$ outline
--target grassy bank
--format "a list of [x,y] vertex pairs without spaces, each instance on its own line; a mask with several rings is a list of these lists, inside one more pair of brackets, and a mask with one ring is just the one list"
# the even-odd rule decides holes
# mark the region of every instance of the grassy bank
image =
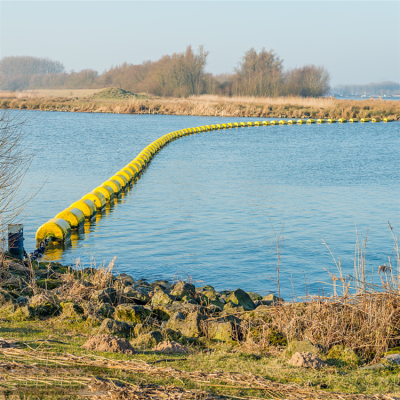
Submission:
[[387,117],[396,120],[400,120],[400,101],[372,100],[340,100],[332,98],[307,98],[295,97],[273,98],[241,97],[223,97],[207,95],[187,98],[161,98],[144,94],[138,95],[112,88],[101,90],[71,90],[23,92],[17,94],[0,92],[0,108],[27,109],[50,111],[85,112],[135,114],[155,114],[234,117],[269,118],[359,118]]
[[[113,275],[113,266],[75,270],[56,263],[23,263],[3,257],[0,266],[0,398],[45,398],[52,399],[75,398],[147,399],[152,398],[207,399],[227,398],[250,399],[386,399],[400,397],[400,367],[384,358],[387,353],[399,353],[400,298],[387,269],[382,276],[384,291],[363,290],[353,295],[309,298],[301,303],[285,302],[273,295],[264,297],[239,290],[218,292],[209,285],[197,289],[189,282],[137,281],[125,274]],[[109,334],[114,338],[121,337],[133,350],[130,355],[114,350],[87,350],[82,347],[90,337]],[[299,351],[318,358],[324,366],[315,369],[307,364],[298,366],[288,363]],[[155,346],[166,341],[174,341],[184,348],[184,353],[163,354]]]

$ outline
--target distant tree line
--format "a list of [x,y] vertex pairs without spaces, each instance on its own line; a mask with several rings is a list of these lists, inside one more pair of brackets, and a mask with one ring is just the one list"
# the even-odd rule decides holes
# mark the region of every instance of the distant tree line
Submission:
[[25,57],[6,57],[0,60],[1,90],[54,89],[66,89],[116,87],[136,93],[143,92],[160,96],[188,97],[192,95],[211,94],[230,96],[267,96],[271,97],[293,95],[308,97],[316,97],[326,95],[329,89],[329,74],[325,68],[312,65],[292,69],[284,70],[283,62],[275,52],[262,49],[259,53],[253,48],[247,51],[232,74],[214,75],[205,71],[208,53],[201,45],[196,54],[189,45],[185,52],[161,57],[157,62],[147,61],[137,65],[125,63],[111,68],[100,74],[96,70],[88,69],[77,72],[66,72],[62,63],[45,58]]
[[334,93],[339,94],[345,96],[357,96],[368,95],[366,96],[375,95],[383,96],[386,95],[400,95],[400,84],[395,82],[387,81],[386,82],[365,84],[366,85],[338,85],[332,89]]

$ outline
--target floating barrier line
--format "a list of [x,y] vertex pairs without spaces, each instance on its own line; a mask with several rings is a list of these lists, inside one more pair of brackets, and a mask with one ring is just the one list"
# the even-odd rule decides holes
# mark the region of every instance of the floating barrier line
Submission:
[[[343,118],[339,119],[320,119],[276,120],[269,121],[243,122],[227,123],[188,128],[166,134],[150,144],[146,147],[129,163],[114,175],[92,191],[87,194],[44,224],[40,226],[36,233],[36,240],[39,247],[42,242],[52,241],[58,243],[62,243],[68,241],[71,236],[71,231],[80,230],[86,221],[90,221],[105,208],[106,204],[111,202],[130,186],[133,182],[137,180],[157,153],[164,147],[174,140],[184,136],[195,134],[198,132],[245,127],[279,125],[298,125],[319,123],[356,123],[360,120],[353,118],[348,120]],[[362,118],[359,122],[364,123],[371,121],[373,123],[382,121],[380,118]],[[391,119],[384,118],[382,122],[391,122]]]

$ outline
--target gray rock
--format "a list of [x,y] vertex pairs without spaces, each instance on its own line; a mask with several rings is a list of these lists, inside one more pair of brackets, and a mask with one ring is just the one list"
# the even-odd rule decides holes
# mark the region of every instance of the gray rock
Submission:
[[163,305],[172,304],[174,300],[173,299],[172,297],[162,290],[158,289],[160,290],[155,290],[154,294],[152,298],[151,303],[153,306],[156,305]]
[[132,336],[133,332],[134,326],[131,325],[124,322],[118,321],[108,318],[101,323],[98,333],[99,334],[109,334],[122,337],[128,337]]
[[158,327],[154,320],[150,318],[149,319],[142,323],[139,323],[135,325],[134,332],[135,337],[137,337],[146,333],[148,333],[152,331],[157,329]]
[[289,343],[287,348],[284,353],[286,357],[290,358],[296,353],[310,353],[316,355],[319,353],[320,349],[316,346],[315,346],[308,340],[298,341],[300,340],[294,340]]
[[93,292],[92,296],[91,297],[91,301],[97,302],[98,303],[102,303],[115,304],[117,292],[115,288],[109,287],[110,288],[103,289]]
[[60,303],[60,304],[62,311],[61,317],[63,318],[78,319],[82,319],[82,318],[84,311],[82,307],[75,303],[71,302],[66,302],[64,303]]
[[215,293],[216,292],[213,286],[209,285],[205,285],[207,286],[201,287],[196,288],[196,292],[200,293],[210,291]]
[[273,294],[268,294],[270,295],[264,296],[261,300],[262,304],[265,305],[274,305],[278,303],[279,302],[284,302],[284,299],[278,297]]
[[89,314],[87,318],[86,319],[86,324],[90,326],[91,327],[96,327],[100,326],[104,319],[100,316],[96,314]]
[[234,324],[231,322],[214,321],[210,321],[206,323],[207,329],[207,335],[209,339],[226,342],[230,342],[236,338],[237,334]]
[[106,318],[111,318],[113,315],[115,311],[115,308],[111,305],[108,303],[101,303],[98,309],[99,314],[103,317]]
[[124,273],[122,273],[116,277],[116,282],[119,282],[125,285],[126,286],[130,285],[134,285],[135,283],[134,279],[131,276]]
[[166,340],[178,342],[182,341],[183,337],[184,338],[181,333],[172,329],[168,328],[167,328],[162,332],[164,332],[164,336]]
[[176,299],[181,300],[187,300],[195,297],[195,286],[189,283],[184,282],[180,280],[174,287],[171,292],[171,295],[175,297]]
[[153,306],[153,313],[160,319],[164,321],[168,321],[171,316],[177,312],[181,312],[184,316],[194,312],[202,312],[205,308],[197,304],[175,302],[173,304],[163,305],[157,305]]
[[187,337],[192,337],[196,338],[201,336],[203,331],[202,323],[207,317],[199,312],[195,312],[188,314],[186,318],[182,314],[178,312],[172,316],[169,320],[166,325],[167,328],[177,331]]
[[150,285],[153,286],[160,286],[166,289],[170,288],[171,286],[171,284],[166,280],[156,280],[155,282]]
[[247,292],[247,293],[254,303],[255,302],[259,300],[262,300],[262,296],[256,293],[252,292]]
[[49,298],[42,294],[38,294],[30,298],[29,303],[29,315],[36,317],[46,317],[58,315],[60,310],[57,304],[56,304]]
[[366,366],[359,368],[362,370],[378,370],[387,368],[387,366],[383,364],[376,364],[372,365]]
[[384,359],[393,364],[395,364],[400,365],[400,354],[389,354],[384,357]]
[[197,299],[199,303],[200,304],[207,307],[211,305],[213,305],[217,307],[222,311],[223,307],[224,307],[224,303],[220,301],[219,297],[216,293],[215,291],[210,291],[206,291],[198,292],[197,295]]
[[229,313],[231,314],[244,312],[246,311],[244,307],[236,305],[236,304],[229,302],[228,302],[224,305],[223,310],[223,312]]
[[146,304],[150,301],[150,297],[148,293],[144,288],[145,287],[138,286],[134,286],[136,287],[125,287],[122,293],[122,296],[123,302],[128,303]]
[[145,308],[141,305],[124,304],[120,304],[120,305],[116,307],[114,314],[114,319],[124,321],[130,323],[142,323],[151,315],[151,311]]
[[137,281],[137,285],[140,286],[147,287],[145,286],[150,287],[151,287],[149,283],[148,284],[147,279],[141,279]]
[[229,303],[229,302],[238,306],[239,306],[243,307],[245,311],[254,310],[255,306],[249,295],[241,289],[237,289],[227,297],[226,302]]

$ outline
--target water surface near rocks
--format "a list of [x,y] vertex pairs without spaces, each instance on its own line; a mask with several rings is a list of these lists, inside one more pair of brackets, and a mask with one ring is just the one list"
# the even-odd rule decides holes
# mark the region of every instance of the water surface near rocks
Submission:
[[[300,296],[307,292],[329,291],[330,276],[324,269],[337,273],[333,259],[321,240],[327,243],[336,258],[340,259],[345,273],[352,273],[357,228],[361,239],[369,229],[367,251],[367,267],[374,267],[377,279],[377,266],[388,261],[393,244],[388,224],[389,220],[398,234],[400,227],[400,172],[398,153],[400,146],[399,123],[358,124],[347,124],[256,127],[207,132],[179,139],[171,143],[156,156],[142,177],[120,201],[109,209],[81,234],[73,238],[72,244],[63,251],[56,249],[48,251],[46,259],[60,259],[64,263],[74,264],[77,258],[84,265],[107,263],[116,256],[116,270],[131,274],[135,277],[172,279],[176,273],[190,275],[200,286],[202,281],[219,289],[241,288],[265,294],[276,290],[276,255],[266,241],[273,245],[273,233],[270,220],[278,234],[284,222],[283,235],[285,239],[281,253],[281,283],[283,297]],[[247,121],[243,118],[229,118],[180,116],[50,113],[27,112],[36,117],[27,129],[35,140],[32,146],[39,151],[26,178],[26,187],[42,188],[29,205],[29,214],[25,219],[25,246],[28,251],[33,251],[35,231],[38,227],[107,179],[134,158],[146,145],[166,133],[187,127],[226,122]]]

